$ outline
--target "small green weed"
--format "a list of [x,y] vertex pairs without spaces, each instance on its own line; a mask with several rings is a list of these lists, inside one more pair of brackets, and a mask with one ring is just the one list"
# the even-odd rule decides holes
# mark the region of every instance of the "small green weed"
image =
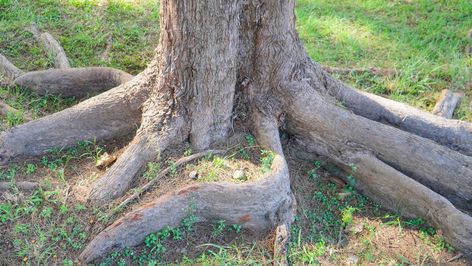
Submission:
[[161,164],[158,162],[148,162],[147,165],[147,169],[143,176],[144,176],[145,179],[150,180],[156,178],[156,177],[161,169]]
[[221,235],[224,231],[226,227],[226,225],[225,220],[218,220],[214,226],[213,225],[213,230],[211,236],[213,237],[217,237]]
[[271,170],[272,163],[275,157],[275,153],[271,151],[263,150],[261,152],[261,157],[260,161],[261,165],[261,170],[263,173],[270,172]]
[[27,164],[26,165],[25,173],[28,175],[31,175],[35,173],[37,169],[37,166],[35,164],[29,163]]

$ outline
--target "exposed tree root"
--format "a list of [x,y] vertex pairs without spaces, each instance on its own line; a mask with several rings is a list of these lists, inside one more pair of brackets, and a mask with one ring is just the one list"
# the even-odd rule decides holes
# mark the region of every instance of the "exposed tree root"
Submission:
[[41,34],[40,37],[42,45],[47,53],[49,57],[50,57],[54,58],[55,66],[56,68],[63,69],[70,68],[70,64],[66,55],[62,47],[56,39],[50,34],[46,32]]
[[278,226],[277,226],[275,230],[275,235],[273,251],[274,260],[273,264],[276,265],[289,265],[287,258],[287,251],[288,245],[290,238],[290,225],[288,224],[282,224]]
[[214,155],[224,153],[224,150],[208,150],[203,152],[198,153],[185,157],[181,158],[174,163],[173,166],[170,166],[161,171],[157,176],[140,188],[134,193],[121,202],[114,210],[119,211],[133,201],[139,198],[139,196],[148,190],[157,183],[171,171],[172,167],[179,167],[184,164],[208,155]]
[[38,43],[42,46],[46,53],[48,57],[54,59],[55,68],[62,69],[70,68],[71,67],[67,57],[62,47],[56,39],[50,34],[46,32],[41,34],[36,26],[32,25],[30,29],[34,37]]
[[[352,88],[326,74],[314,69],[315,77],[325,82],[322,85],[327,91],[331,95],[340,101],[350,110],[356,114],[372,120],[387,124],[417,135],[427,138],[458,151],[467,155],[472,155],[472,124],[467,122],[446,119],[420,110],[405,104],[388,99]],[[313,63],[316,69],[317,64]]]
[[[398,212],[407,217],[419,217],[427,221],[437,228],[441,230],[446,240],[460,250],[470,258],[472,255],[472,217],[460,211],[447,199],[420,183],[402,173],[376,157],[372,152],[366,151],[359,151],[357,152],[347,153],[336,156],[331,156],[331,162],[337,165],[353,176],[355,180],[354,185],[361,193],[368,196],[375,201],[380,203],[386,208],[395,212]],[[317,141],[308,141],[304,140],[302,145],[305,151],[309,142],[309,149],[319,153],[325,149],[330,149],[323,144]]]
[[49,149],[55,147],[62,147],[74,145],[83,140],[95,139],[100,141],[125,136],[133,133],[138,127],[140,123],[141,105],[144,101],[147,94],[147,90],[139,90],[137,84],[130,82],[85,101],[77,105],[59,112],[19,126],[10,129],[0,135],[0,164],[6,164],[15,159],[40,155],[44,153]]
[[[293,208],[294,200],[290,188],[287,166],[283,154],[277,153],[272,164],[272,172],[262,179],[253,182],[241,184],[222,183],[207,183],[188,186],[177,190],[159,198],[155,201],[127,214],[122,218],[118,220],[94,238],[80,255],[80,260],[85,263],[89,262],[109,252],[114,249],[137,245],[149,234],[168,226],[175,227],[180,225],[181,220],[190,214],[196,215],[200,221],[213,221],[221,218],[231,223],[235,223],[258,232],[263,232],[280,224],[289,224],[293,218]],[[269,147],[277,150],[281,148],[279,141],[276,147]],[[278,136],[278,132],[270,131],[272,135]]]
[[27,88],[39,95],[51,94],[66,97],[77,97],[79,98],[105,91],[127,82],[134,77],[126,72],[112,68],[104,67],[88,67],[86,68],[52,69],[48,70],[29,72],[15,79],[15,83],[20,86]]
[[449,119],[451,119],[455,110],[457,106],[460,102],[462,95],[459,93],[455,93],[447,89],[446,89],[441,92],[441,95],[432,112],[433,114]]
[[58,69],[52,69],[40,71],[34,71],[26,73],[16,67],[0,54],[0,75],[3,76],[3,82],[7,85],[18,85],[29,89],[39,95],[52,94],[64,97],[76,97],[81,98],[105,91],[127,82],[133,78],[133,76],[123,71],[117,69],[104,67],[71,68],[66,55],[60,44],[48,33],[41,34],[33,24],[29,30],[32,32],[36,40],[41,43],[49,56],[55,58],[55,67]]
[[408,216],[415,217],[420,217],[430,222],[442,231],[444,236],[447,241],[468,255],[472,255],[472,218],[457,209],[445,198],[431,190],[425,186],[406,176],[370,154],[361,153],[352,155],[352,163],[358,165],[358,174],[355,175],[360,184],[361,191],[386,206]]
[[[182,139],[189,139],[195,149],[205,149],[216,141],[226,138],[235,105],[247,105],[252,124],[252,132],[260,144],[276,153],[271,173],[259,180],[242,184],[220,183],[193,184],[171,192],[125,215],[95,237],[80,255],[81,262],[89,262],[115,249],[139,244],[147,235],[168,226],[178,226],[185,215],[194,214],[202,221],[225,220],[259,232],[277,227],[274,248],[275,255],[284,253],[295,205],[278,131],[280,127],[292,135],[296,141],[308,150],[327,157],[356,176],[358,188],[391,208],[407,214],[425,218],[443,231],[446,238],[471,258],[472,218],[459,210],[472,211],[472,133],[472,124],[442,118],[384,98],[353,89],[332,78],[318,65],[307,58],[295,29],[293,9],[296,2],[291,0],[269,1],[234,1],[224,6],[210,0],[185,2],[173,0],[161,1],[161,32],[159,53],[144,72],[131,81],[59,113],[14,128],[0,135],[0,164],[25,156],[39,155],[52,147],[73,145],[81,140],[94,138],[102,140],[133,133],[140,123],[135,137],[117,161],[95,185],[90,194],[90,200],[102,205],[124,194],[147,161],[155,159],[159,152]],[[108,70],[105,75],[96,68],[31,72],[15,79],[18,84],[30,87],[40,93],[60,93],[64,96],[76,96],[107,89],[130,79],[129,74]],[[18,72],[7,64],[3,64],[4,73]],[[245,95],[235,103],[235,90]],[[349,110],[338,105],[338,101],[342,102]],[[55,84],[67,84],[59,89]]]
[[461,209],[472,210],[471,202],[472,198],[472,158],[451,150],[432,141],[392,127],[353,114],[329,102],[325,99],[309,85],[301,83],[295,83],[287,92],[293,89],[291,95],[283,95],[287,101],[288,129],[295,135],[315,140],[320,143],[325,143],[325,149],[317,153],[327,157],[336,156],[346,151],[372,151],[380,159],[400,170],[448,199]]
[[184,124],[182,118],[176,118],[174,123],[173,123],[156,137],[151,133],[144,134],[143,132],[139,132],[132,142],[128,146],[124,152],[112,166],[107,170],[106,174],[97,180],[89,195],[89,199],[96,204],[100,205],[108,203],[113,199],[121,196],[127,191],[137,175],[147,162],[154,159],[173,142]]
[[14,80],[18,77],[24,74],[24,72],[12,64],[7,58],[0,54],[0,84],[10,85],[14,84]]
[[[442,230],[446,238],[468,256],[472,256],[472,218],[457,209],[452,203],[465,210],[471,211],[472,185],[471,158],[448,149],[431,141],[391,127],[360,117],[321,99],[317,93],[307,88],[301,93],[303,85],[298,84],[297,96],[293,95],[290,99],[291,104],[288,113],[288,128],[295,136],[300,145],[307,149],[329,158],[346,170],[354,173],[359,189],[366,194],[381,202],[383,205],[407,215],[424,218]],[[314,101],[317,105],[309,105]],[[406,157],[402,154],[411,155]]]
[[11,189],[13,187],[15,187],[19,189],[20,190],[25,190],[29,191],[37,189],[39,186],[39,184],[35,182],[23,181],[19,181],[21,182],[10,183],[12,182],[0,182],[0,191],[4,190],[3,191]]

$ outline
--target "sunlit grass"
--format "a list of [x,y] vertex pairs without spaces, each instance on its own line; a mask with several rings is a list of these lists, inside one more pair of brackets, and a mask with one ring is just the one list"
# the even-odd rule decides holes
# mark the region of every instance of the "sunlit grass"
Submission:
[[[472,79],[472,57],[464,55],[464,47],[472,41],[466,39],[466,34],[472,27],[472,2],[465,0],[443,1],[395,1],[373,0],[358,1],[352,0],[329,1],[325,0],[298,0],[297,5],[297,23],[300,36],[304,42],[308,53],[314,60],[326,65],[352,67],[380,67],[398,69],[401,75],[393,79],[374,77],[339,77],[359,88],[382,94],[430,111],[441,89],[465,90],[465,84]],[[456,114],[458,119],[467,119],[471,117],[469,108],[462,108]],[[463,106],[467,105],[471,98],[467,97],[463,99]]]

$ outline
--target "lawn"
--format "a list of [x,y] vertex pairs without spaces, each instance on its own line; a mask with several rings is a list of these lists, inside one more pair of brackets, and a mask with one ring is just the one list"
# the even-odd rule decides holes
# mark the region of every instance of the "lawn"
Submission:
[[[388,0],[298,0],[296,10],[298,31],[309,55],[320,64],[334,67],[376,67],[396,70],[399,74],[394,77],[378,76],[367,73],[337,76],[352,86],[410,104],[430,112],[441,90],[446,88],[465,92],[465,96],[454,115],[456,119],[472,121],[471,99],[472,55],[465,55],[465,47],[472,44],[466,33],[472,28],[472,2],[465,0],[438,1]],[[464,265],[471,263],[456,257],[456,252],[426,220],[402,218],[401,214],[390,213],[357,192],[348,184],[340,183],[335,171],[320,158],[309,162],[298,159],[296,151],[287,146],[286,154],[291,168],[291,176],[298,203],[298,213],[292,229],[288,260],[295,265],[305,264],[422,265],[455,264]],[[119,142],[105,145],[89,140],[67,149],[55,149],[41,159],[15,164],[0,172],[0,182],[11,182],[12,190],[0,194],[0,265],[33,264],[75,265],[77,256],[91,238],[123,212],[109,214],[112,207],[96,208],[83,201],[83,189],[104,172],[93,166],[103,153],[119,154],[123,145]],[[48,31],[61,43],[73,67],[96,66],[110,66],[135,74],[139,73],[152,58],[159,35],[159,8],[157,0],[0,0],[0,53],[21,69],[27,71],[53,68],[53,62],[35,41],[28,29],[33,23],[42,31]],[[221,221],[205,226],[189,213],[180,228],[169,228],[148,236],[142,246],[115,252],[96,264],[110,265],[175,263],[185,265],[264,265],[273,262],[268,238],[257,238],[239,227]],[[232,156],[208,158],[174,171],[174,176],[185,176],[190,169],[204,169],[209,181],[220,175],[228,165],[252,162],[255,172],[268,163],[263,151],[257,149],[251,135],[246,133]],[[36,118],[64,109],[79,100],[48,96],[38,97],[18,87],[0,87],[0,98],[12,106]],[[164,160],[151,163],[137,184],[142,184],[162,166],[171,166],[177,155],[191,152],[187,146],[163,156]],[[41,180],[41,188],[30,192],[23,192],[15,188],[15,182]],[[5,129],[25,122],[21,116],[1,117],[0,128]],[[143,202],[161,194],[165,188],[164,184],[142,198]],[[108,43],[112,43],[108,55],[103,56]]]

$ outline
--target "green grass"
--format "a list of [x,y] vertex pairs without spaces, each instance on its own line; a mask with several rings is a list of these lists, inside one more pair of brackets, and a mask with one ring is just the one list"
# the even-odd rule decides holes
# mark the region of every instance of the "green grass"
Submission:
[[[392,98],[430,111],[435,104],[435,98],[442,89],[464,90],[466,82],[472,80],[472,57],[464,55],[465,46],[472,41],[467,39],[466,34],[472,27],[472,2],[465,0],[441,1],[431,1],[421,0],[417,1],[347,0],[332,1],[322,0],[298,0],[297,4],[298,30],[308,53],[315,61],[325,65],[351,67],[379,67],[397,69],[402,74],[392,79],[367,75],[340,77],[356,87],[375,93],[387,95]],[[466,108],[471,99],[467,98],[461,108],[456,114],[459,119],[472,120],[471,111]],[[466,91],[469,97],[472,92]]]
[[[36,24],[40,31],[47,31],[54,35],[62,45],[71,62],[72,67],[80,67],[98,65],[115,67],[136,74],[143,69],[151,56],[158,37],[159,8],[155,0],[129,1],[111,0],[106,7],[99,6],[100,0],[0,0],[0,51],[21,69],[28,70],[42,69],[52,67],[51,61],[46,58],[38,44],[33,41],[31,33],[26,30],[32,23]],[[112,49],[109,61],[102,61],[101,56],[106,46],[106,40],[111,33],[113,41]]]

